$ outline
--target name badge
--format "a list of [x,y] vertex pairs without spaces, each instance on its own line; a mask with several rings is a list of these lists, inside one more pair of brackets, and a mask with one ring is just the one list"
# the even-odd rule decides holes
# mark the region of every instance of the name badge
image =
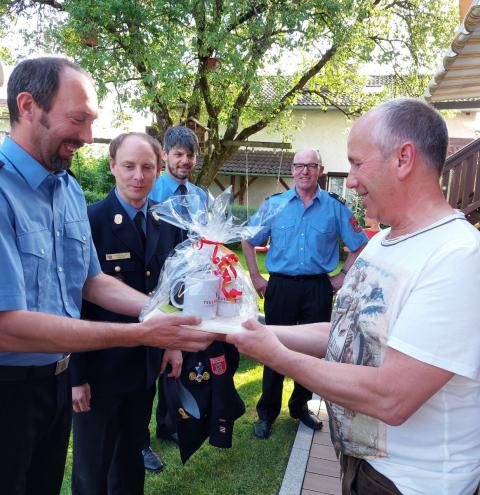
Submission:
[[129,252],[123,252],[125,253],[120,253],[106,254],[106,259],[107,261],[125,259],[130,259],[131,257],[131,253]]

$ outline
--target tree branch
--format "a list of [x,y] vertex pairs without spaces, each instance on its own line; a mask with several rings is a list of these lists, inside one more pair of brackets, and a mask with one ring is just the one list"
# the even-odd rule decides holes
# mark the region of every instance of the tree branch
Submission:
[[243,129],[237,136],[236,140],[242,141],[247,139],[248,137],[265,128],[277,116],[286,108],[289,100],[293,97],[306,85],[308,81],[316,75],[336,53],[337,48],[334,44],[326,51],[317,63],[313,65],[310,69],[306,71],[296,84],[286,93],[282,97],[277,108],[272,111],[270,115]]

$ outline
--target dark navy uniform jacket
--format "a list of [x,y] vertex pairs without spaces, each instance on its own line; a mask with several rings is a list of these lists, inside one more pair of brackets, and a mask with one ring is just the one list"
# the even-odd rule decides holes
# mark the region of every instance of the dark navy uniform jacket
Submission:
[[166,372],[161,377],[164,395],[169,398],[168,403],[169,411],[176,424],[179,440],[179,446],[182,462],[185,463],[194,452],[198,450],[208,436],[210,445],[222,448],[230,448],[232,444],[232,438],[234,421],[245,413],[245,406],[235,387],[233,378],[239,363],[239,353],[234,346],[216,340],[206,350],[193,353],[185,353],[180,380],[183,385],[191,394],[197,403],[200,415],[198,419],[189,414],[187,406],[180,394],[174,378],[168,378]]
[[[148,294],[154,290],[158,282],[159,275],[165,260],[181,239],[180,229],[162,221],[157,221],[149,214],[147,215],[146,240],[145,252],[135,225],[123,208],[112,190],[105,199],[88,207],[88,213],[94,243],[96,247],[102,271],[121,280],[138,291]],[[160,349],[140,346],[132,348],[114,348],[98,351],[72,354],[71,367],[72,386],[76,386],[89,382],[93,394],[105,392],[110,394],[118,392],[126,392],[143,387],[149,388],[158,376],[162,354]],[[116,322],[134,322],[138,319],[113,313],[84,300],[81,315],[83,319]]]

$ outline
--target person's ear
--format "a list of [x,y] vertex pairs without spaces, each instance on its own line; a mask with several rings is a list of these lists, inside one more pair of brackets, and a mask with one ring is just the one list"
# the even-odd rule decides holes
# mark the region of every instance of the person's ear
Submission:
[[398,149],[396,157],[397,159],[396,170],[397,176],[399,180],[404,180],[409,177],[413,170],[416,159],[417,150],[413,143],[408,142],[405,143]]
[[113,158],[110,158],[109,163],[110,170],[113,176],[114,175],[115,175],[114,171],[115,167],[115,162]]
[[17,95],[16,99],[19,115],[19,117],[27,120],[32,123],[34,115],[35,114],[36,106],[35,102],[31,94],[27,92],[22,92]]
[[162,148],[161,153],[161,160],[164,164],[165,162],[166,164],[167,158],[168,153]]

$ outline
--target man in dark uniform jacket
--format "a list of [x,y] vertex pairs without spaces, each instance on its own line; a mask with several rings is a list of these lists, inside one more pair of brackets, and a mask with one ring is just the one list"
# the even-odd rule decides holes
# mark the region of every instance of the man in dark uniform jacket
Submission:
[[[144,466],[142,452],[155,390],[155,381],[161,368],[171,363],[173,376],[179,376],[182,360],[180,351],[165,351],[163,359],[161,349],[146,347],[128,348],[116,348],[75,354],[72,358],[72,393],[74,412],[74,437],[72,491],[74,495],[102,495],[109,493],[130,495],[143,494],[144,480]],[[120,279],[130,286],[147,294],[154,290],[164,261],[181,238],[180,229],[155,219],[148,212],[149,202],[147,197],[160,170],[160,145],[154,138],[142,133],[129,133],[118,136],[110,145],[110,169],[116,180],[116,186],[105,199],[90,206],[88,212],[93,238],[103,271]],[[82,311],[82,319],[127,322],[135,320],[105,310],[85,301]]]

